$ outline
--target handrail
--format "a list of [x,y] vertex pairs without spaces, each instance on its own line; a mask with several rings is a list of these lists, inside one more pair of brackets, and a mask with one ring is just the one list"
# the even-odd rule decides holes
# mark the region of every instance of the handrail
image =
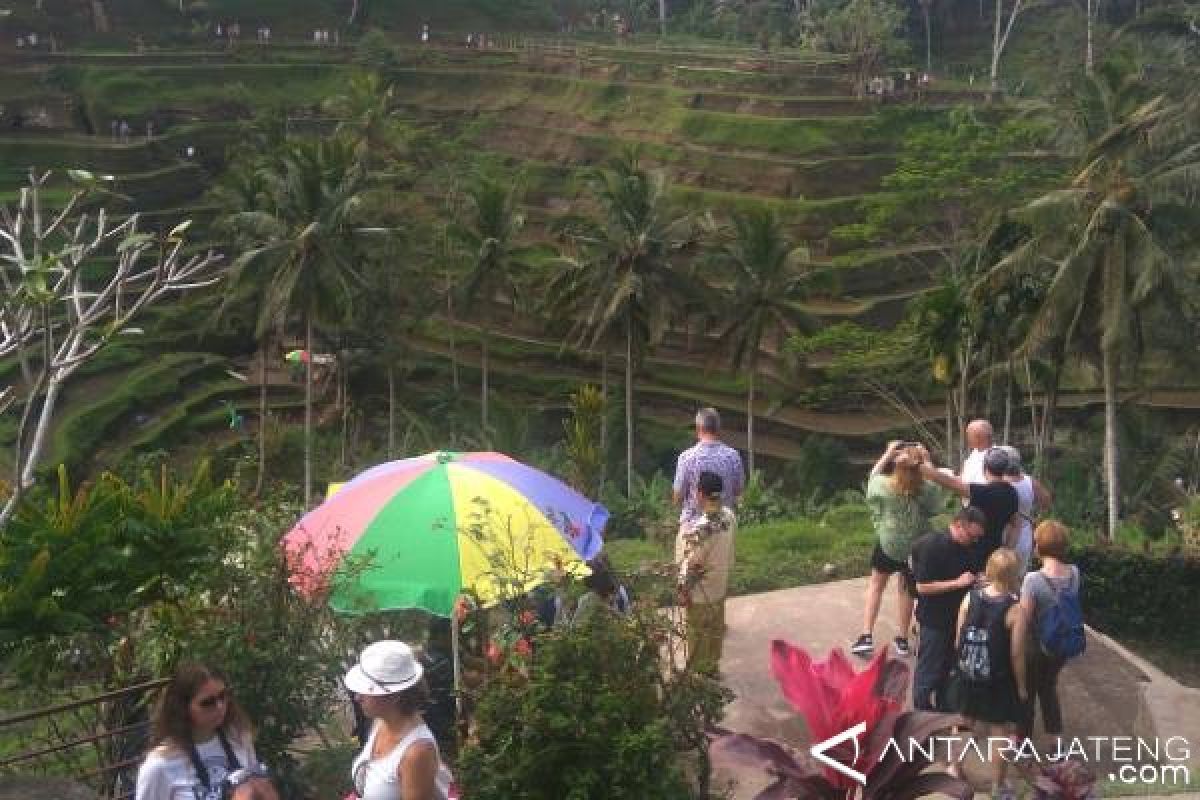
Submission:
[[97,742],[107,738],[111,738],[137,730],[149,728],[150,722],[141,722],[111,730],[107,730],[95,735],[80,738],[39,750],[20,754],[0,761],[0,769],[25,761],[34,760],[81,745]]
[[[35,749],[8,755],[0,760],[0,775],[9,772],[18,764],[42,771],[43,767],[33,765],[59,763],[58,767],[48,766],[49,774],[74,773],[73,778],[93,786],[101,797],[113,800],[126,800],[133,795],[127,786],[129,779],[121,780],[122,772],[136,766],[142,758],[140,754],[131,757],[130,745],[140,750],[151,723],[144,717],[146,697],[168,685],[169,679],[157,679],[97,694],[91,697],[15,714],[0,719],[0,731],[27,723],[48,719],[54,736],[37,735]],[[81,724],[62,728],[51,719],[57,715],[79,716]],[[94,750],[96,758],[79,758],[74,754],[81,749]],[[86,716],[96,715],[94,720],[85,723],[79,709],[87,709]]]
[[86,699],[0,718],[0,728],[10,725],[34,720],[124,696],[136,692],[143,692],[161,688],[168,683],[169,679],[163,678],[108,692]]

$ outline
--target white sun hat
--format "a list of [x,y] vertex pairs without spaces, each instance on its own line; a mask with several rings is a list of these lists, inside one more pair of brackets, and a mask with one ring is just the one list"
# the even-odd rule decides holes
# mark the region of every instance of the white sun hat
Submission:
[[403,642],[394,640],[382,640],[366,647],[360,654],[358,663],[347,672],[343,679],[345,687],[354,694],[377,696],[393,694],[415,686],[423,677],[423,669],[410,646]]

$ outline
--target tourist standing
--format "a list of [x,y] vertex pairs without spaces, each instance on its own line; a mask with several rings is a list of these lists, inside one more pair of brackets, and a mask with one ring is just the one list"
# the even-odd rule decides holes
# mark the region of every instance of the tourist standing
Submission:
[[[1010,741],[1024,722],[1027,695],[1026,664],[1027,615],[1019,604],[1019,560],[1014,550],[1004,547],[991,553],[985,568],[986,586],[972,591],[962,600],[958,611],[956,642],[958,677],[962,682],[962,707],[956,710],[975,722],[975,734],[987,734],[988,741]],[[1005,783],[1007,759],[988,748],[993,781],[992,796],[1004,800],[1016,800],[1013,788]]]
[[744,490],[745,479],[742,461],[737,451],[720,440],[720,417],[717,411],[712,407],[699,410],[695,418],[696,444],[681,453],[677,460],[673,484],[673,501],[681,507],[680,530],[701,513],[696,497],[699,476],[703,472],[713,472],[722,479],[722,503],[733,509]]
[[676,557],[679,573],[679,598],[685,610],[688,648],[688,662],[698,671],[715,674],[719,668],[725,627],[724,604],[728,589],[729,574],[734,558],[734,537],[736,529],[736,518],[731,508],[723,502],[723,479],[717,473],[706,471],[699,475],[694,498],[700,513],[687,522],[677,539]]
[[1053,500],[1051,494],[1041,482],[1024,472],[1019,451],[1013,446],[1001,446],[1008,459],[1008,467],[1005,473],[1005,480],[1013,486],[1016,491],[1018,500],[1017,516],[1013,523],[1017,532],[1012,546],[1020,559],[1020,575],[1022,579],[1028,568],[1033,549],[1033,521],[1037,513],[1047,510]]
[[983,459],[986,451],[993,446],[993,429],[990,423],[984,419],[977,419],[969,422],[964,431],[964,438],[967,446],[970,450],[962,465],[959,476],[964,483],[986,483],[983,469]]
[[408,798],[447,800],[451,782],[450,772],[441,760],[435,737],[423,720],[422,711],[429,699],[423,668],[408,645],[400,641],[382,640],[365,647],[357,663],[343,678],[346,688],[355,694],[364,714],[374,721],[363,749],[353,763],[352,777],[357,796],[363,800],[401,800]]
[[1078,611],[1081,578],[1078,567],[1066,561],[1069,539],[1068,528],[1057,520],[1045,520],[1034,531],[1035,548],[1041,561],[1041,568],[1026,575],[1022,586],[1020,603],[1028,616],[1033,632],[1033,641],[1028,650],[1029,693],[1023,733],[1031,737],[1037,704],[1041,707],[1044,731],[1051,736],[1059,736],[1063,730],[1062,711],[1057,692],[1057,682],[1062,669],[1069,658],[1082,652],[1085,642],[1081,619],[1072,619],[1072,613]]
[[924,482],[918,467],[923,459],[922,448],[893,440],[873,467],[868,479],[866,497],[877,537],[871,560],[871,574],[867,588],[862,633],[850,648],[854,654],[868,658],[874,650],[873,631],[888,580],[897,572],[897,626],[899,634],[894,641],[895,654],[903,657],[910,654],[908,637],[915,600],[915,587],[909,563],[912,542],[930,531],[929,522],[940,506],[940,494],[934,485]]
[[967,504],[982,511],[986,518],[985,535],[973,546],[971,570],[975,572],[982,571],[991,553],[1002,546],[1012,547],[1017,531],[1015,524],[1018,507],[1017,491],[1004,479],[1008,466],[1008,458],[1005,452],[999,448],[992,448],[986,451],[983,461],[984,483],[967,483],[954,476],[933,467],[931,463],[923,462],[920,467],[922,476],[960,495]]
[[914,672],[913,703],[917,710],[948,710],[945,694],[947,681],[954,661],[956,624],[959,606],[963,598],[976,581],[975,571],[971,569],[971,547],[983,536],[985,521],[984,514],[973,506],[961,508],[954,516],[947,531],[927,534],[913,545],[911,559],[917,594],[916,617],[920,625],[916,668]]
[[258,762],[253,743],[252,728],[245,714],[233,698],[226,680],[218,671],[197,664],[185,664],[178,669],[163,691],[154,715],[151,747],[139,769],[136,783],[135,800],[218,800],[224,795],[223,782],[228,788],[257,779],[265,783],[265,771]]

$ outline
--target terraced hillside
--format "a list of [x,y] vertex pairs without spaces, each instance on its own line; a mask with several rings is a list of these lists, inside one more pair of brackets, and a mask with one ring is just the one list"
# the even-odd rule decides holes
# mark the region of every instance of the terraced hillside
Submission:
[[[944,248],[936,241],[858,248],[830,234],[836,227],[861,221],[863,199],[880,193],[906,128],[957,103],[979,100],[963,87],[949,86],[905,99],[907,114],[881,114],[879,106],[854,97],[847,66],[836,59],[792,56],[764,61],[751,51],[522,44],[507,50],[398,49],[399,65],[387,72],[404,112],[458,146],[521,173],[529,242],[547,241],[553,220],[586,204],[584,173],[634,143],[646,161],[669,172],[675,198],[682,207],[716,214],[762,206],[777,209],[793,236],[809,243],[832,288],[805,309],[826,322],[849,320],[884,329],[896,323],[906,302],[930,287]],[[228,51],[102,55],[9,54],[0,86],[0,102],[38,124],[0,131],[0,198],[10,198],[25,167],[83,167],[110,174],[152,228],[196,218],[201,242],[213,239],[206,227],[215,212],[204,192],[240,136],[237,122],[261,108],[285,103],[300,124],[315,119],[321,101],[344,86],[355,71],[350,48],[292,46]],[[217,335],[198,336],[215,298],[193,298],[185,309],[163,310],[145,339],[128,344],[69,390],[51,456],[71,461],[110,460],[126,448],[159,448],[214,433],[225,425],[224,403],[249,409],[256,395],[247,344]],[[731,431],[741,422],[744,383],[711,357],[714,332],[694,329],[674,331],[653,355],[637,386],[642,420],[674,428],[697,403],[712,403],[731,412]],[[599,358],[563,352],[538,320],[498,310],[504,329],[493,349],[494,382],[505,395],[541,406],[561,404],[575,381],[596,379]],[[759,447],[768,456],[791,457],[804,431],[868,440],[907,423],[904,419],[881,409],[845,407],[823,412],[802,407],[792,375],[772,344],[764,354]],[[471,376],[479,361],[471,326],[438,318],[417,344],[427,357],[429,381],[439,382],[452,353]],[[444,173],[430,169],[397,202],[416,214],[436,216],[447,188]],[[1145,395],[1146,402],[1194,406],[1198,396],[1187,386]],[[296,407],[298,390],[282,379],[272,390],[272,402],[281,413]],[[135,133],[125,142],[111,137],[111,123],[125,120]],[[1065,402],[1091,404],[1100,398],[1082,391]],[[229,377],[230,371],[250,376],[248,383]]]

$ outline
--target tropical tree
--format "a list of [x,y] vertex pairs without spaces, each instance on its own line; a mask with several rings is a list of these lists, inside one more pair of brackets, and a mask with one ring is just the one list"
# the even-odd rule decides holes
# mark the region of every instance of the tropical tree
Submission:
[[572,329],[578,341],[593,347],[619,336],[625,340],[625,370],[626,486],[628,495],[633,493],[633,376],[637,365],[649,349],[660,342],[671,321],[684,313],[699,298],[694,280],[673,263],[694,240],[688,215],[675,216],[669,204],[664,173],[643,168],[636,149],[630,149],[592,176],[592,188],[601,210],[600,219],[579,225],[571,234],[583,256],[564,260],[563,273],[556,279],[566,296],[573,299],[580,313]]
[[994,97],[999,90],[999,73],[1000,63],[1003,53],[1007,46],[1016,21],[1023,11],[1028,10],[1029,4],[1022,0],[1014,0],[1006,15],[1005,0],[995,0],[994,22],[992,50],[989,74],[989,94]]
[[732,228],[718,245],[716,261],[729,270],[733,281],[731,302],[719,301],[721,317],[725,322],[720,338],[730,348],[734,370],[745,367],[747,383],[747,447],[749,470],[753,474],[755,462],[754,431],[756,380],[763,344],[771,340],[781,345],[784,337],[814,328],[813,320],[799,305],[811,294],[815,280],[807,247],[793,247],[773,210],[760,209],[734,216]]
[[[0,512],[1,528],[20,503],[24,490],[33,484],[62,393],[72,375],[94,358],[118,335],[139,332],[130,325],[142,311],[171,295],[211,285],[221,278],[215,267],[223,258],[213,252],[186,253],[188,220],[161,237],[141,231],[138,213],[114,225],[105,208],[87,211],[89,202],[112,195],[103,185],[112,179],[72,169],[67,176],[78,185],[58,208],[51,208],[46,199],[50,174],[30,171],[28,186],[21,189],[14,206],[0,206],[0,358],[14,356],[21,368],[23,396],[12,449],[14,490]],[[11,387],[0,394],[0,408],[8,408],[17,392]],[[94,269],[97,257],[113,256],[111,269]]]
[[411,127],[401,120],[396,109],[394,86],[386,84],[377,72],[367,72],[352,77],[344,93],[331,97],[325,104],[325,109],[339,118],[337,132],[353,142],[357,158],[372,169],[396,169],[405,164],[413,134]]
[[1122,359],[1151,333],[1143,322],[1152,305],[1171,310],[1195,288],[1166,236],[1165,219],[1194,201],[1200,182],[1200,145],[1196,145],[1199,121],[1193,107],[1162,92],[1146,98],[1146,86],[1137,76],[1110,62],[1085,79],[1078,121],[1086,141],[1076,173],[1065,187],[1046,193],[1013,213],[1016,218],[1029,226],[1030,235],[992,269],[987,279],[991,285],[1008,282],[1028,272],[1044,272],[1050,279],[1044,302],[1032,321],[1024,348],[1033,353],[1061,338],[1065,348],[1099,364],[1102,374],[1105,412],[1104,467],[1108,512],[1108,536],[1114,538],[1119,514],[1117,411]]
[[393,459],[396,454],[397,410],[397,374],[410,371],[415,359],[411,340],[419,325],[435,308],[438,300],[436,291],[425,271],[427,263],[421,255],[414,257],[411,242],[392,239],[371,248],[365,261],[369,271],[366,291],[370,296],[354,306],[353,325],[364,337],[375,362],[384,369],[388,390],[388,427],[387,456]]
[[[240,270],[235,275],[230,288],[216,315],[216,320],[227,319],[232,309],[249,307],[260,310],[254,322],[254,336],[258,346],[259,368],[259,411],[257,436],[258,462],[254,494],[260,495],[265,484],[266,468],[266,440],[268,404],[269,370],[272,334],[279,325],[279,319],[265,319],[261,314],[265,292],[269,283],[270,273],[265,270]],[[217,229],[226,231],[233,237],[235,246],[253,247],[254,242],[248,231],[240,228],[236,215],[257,209],[264,200],[265,183],[260,169],[263,165],[263,156],[255,155],[248,159],[237,161],[223,174],[211,193],[213,201],[223,208],[227,214],[217,223]]]
[[894,55],[905,46],[902,31],[905,21],[905,11],[892,0],[849,0],[843,3],[832,0],[822,0],[813,4],[814,21],[826,45],[834,52],[850,55],[855,68],[855,91],[860,97],[864,94],[866,84],[872,75],[878,74],[889,55]]
[[520,192],[510,179],[482,174],[467,190],[468,202],[465,221],[453,231],[462,251],[470,261],[469,270],[461,286],[461,292],[467,301],[475,304],[480,333],[481,351],[481,425],[483,438],[488,438],[489,346],[494,309],[497,301],[517,302],[518,293],[515,278],[524,267],[523,252],[517,244],[516,239],[524,224],[524,216],[518,209]]
[[354,256],[359,237],[373,229],[356,227],[366,188],[366,170],[356,157],[353,144],[344,138],[293,141],[259,169],[264,184],[263,207],[234,215],[229,222],[254,244],[234,262],[234,273],[241,281],[248,272],[259,271],[266,275],[258,322],[258,330],[266,330],[272,322],[298,312],[303,322],[305,346],[305,422],[304,496],[306,508],[312,498],[312,428],[313,332],[316,323],[335,324],[343,318],[356,289],[365,285]]

